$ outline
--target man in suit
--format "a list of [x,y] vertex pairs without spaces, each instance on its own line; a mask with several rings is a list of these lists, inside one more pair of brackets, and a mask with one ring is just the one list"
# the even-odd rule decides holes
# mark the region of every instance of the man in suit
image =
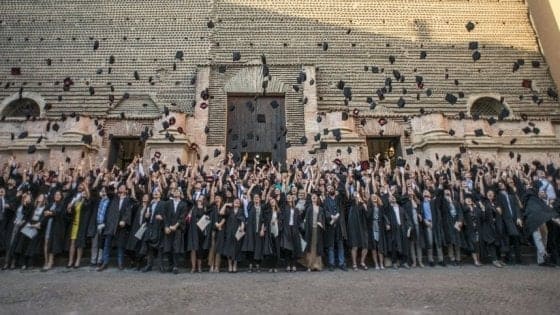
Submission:
[[118,188],[117,195],[111,200],[105,218],[103,234],[105,238],[103,253],[103,264],[96,271],[102,271],[108,267],[110,255],[110,251],[112,247],[113,240],[115,240],[117,247],[117,256],[118,266],[120,270],[124,270],[124,255],[126,243],[128,236],[128,230],[131,223],[131,217],[133,202],[128,195],[126,186],[122,183]]
[[[328,195],[325,199],[324,205],[326,221],[325,242],[325,246],[327,249],[329,270],[333,271],[336,262],[342,271],[346,271],[347,269],[345,262],[344,247],[344,241],[346,237],[344,214],[342,208],[341,195],[337,194],[332,184],[327,185],[327,191]],[[335,246],[337,249],[337,263],[335,260]]]
[[175,274],[177,274],[178,270],[177,266],[180,255],[184,254],[184,243],[185,223],[185,219],[187,212],[187,204],[182,199],[182,193],[179,188],[175,188],[172,192],[172,198],[167,202],[167,206],[165,210],[164,221],[164,240],[163,251],[168,255],[168,259],[170,266],[169,270]]
[[421,206],[422,209],[423,221],[425,225],[425,237],[427,249],[428,262],[431,267],[435,266],[433,255],[433,249],[436,248],[438,261],[441,266],[445,266],[442,249],[443,241],[443,232],[440,211],[437,198],[433,198],[431,194],[428,190],[423,190],[423,198]]
[[[497,201],[498,205],[502,210],[502,218],[508,238],[509,251],[506,254],[506,261],[511,264],[521,264],[520,243],[520,233],[518,228],[522,227],[521,213],[517,197],[509,192],[505,182],[501,181],[498,184],[498,188]],[[515,255],[515,261],[513,256],[513,255]]]

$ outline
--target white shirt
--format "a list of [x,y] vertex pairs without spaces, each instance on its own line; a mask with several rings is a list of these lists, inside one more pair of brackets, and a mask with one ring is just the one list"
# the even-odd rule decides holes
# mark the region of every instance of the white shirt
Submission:
[[401,225],[400,214],[399,206],[395,204],[395,205],[392,206],[393,210],[395,214],[396,219],[399,226]]
[[294,209],[292,208],[290,208],[290,215],[289,222],[289,226],[293,226],[294,224]]

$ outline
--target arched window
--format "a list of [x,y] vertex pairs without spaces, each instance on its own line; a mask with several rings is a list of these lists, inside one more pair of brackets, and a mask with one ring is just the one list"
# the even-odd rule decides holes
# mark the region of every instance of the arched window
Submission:
[[498,116],[503,115],[504,118],[512,114],[505,104],[498,99],[491,97],[481,97],[474,101],[470,107],[470,111],[471,115],[488,116]]
[[11,102],[6,106],[2,112],[2,116],[11,117],[26,117],[30,116],[39,117],[40,115],[40,108],[36,101],[32,99],[28,98],[21,98],[15,100]]

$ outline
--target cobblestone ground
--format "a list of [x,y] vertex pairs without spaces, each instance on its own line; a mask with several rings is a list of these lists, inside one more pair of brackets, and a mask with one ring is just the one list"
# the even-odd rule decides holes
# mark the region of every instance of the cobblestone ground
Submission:
[[382,313],[405,314],[444,313],[508,313],[557,314],[560,307],[560,269],[532,266],[513,266],[502,269],[486,266],[478,268],[472,266],[399,270],[344,272],[339,270],[334,272],[260,273],[181,274],[175,275],[156,272],[142,273],[130,270],[120,271],[111,268],[100,274],[89,267],[68,271],[64,268],[58,268],[46,273],[35,271],[5,271],[0,273],[0,314],[119,313],[199,313],[222,314],[228,313],[275,314],[356,313],[361,314]]

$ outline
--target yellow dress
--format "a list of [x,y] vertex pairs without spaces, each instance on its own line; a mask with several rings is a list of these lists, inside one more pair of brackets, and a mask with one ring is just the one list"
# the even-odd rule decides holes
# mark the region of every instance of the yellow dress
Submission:
[[82,205],[82,201],[77,201],[74,205],[74,215],[72,224],[71,235],[71,240],[76,240],[78,236],[79,229],[80,223],[80,217]]

